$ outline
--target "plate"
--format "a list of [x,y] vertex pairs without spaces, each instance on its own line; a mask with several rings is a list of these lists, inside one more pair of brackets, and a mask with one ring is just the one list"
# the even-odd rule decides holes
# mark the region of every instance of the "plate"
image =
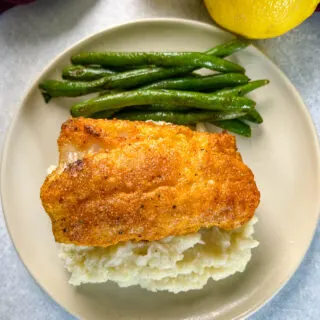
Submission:
[[62,68],[67,65],[72,54],[84,50],[120,50],[203,51],[232,38],[232,35],[213,26],[193,21],[172,19],[153,19],[128,23],[103,31],[82,41],[56,58],[43,72],[28,92],[9,131],[4,149],[1,174],[1,186],[3,207],[9,231],[21,259],[40,286],[62,306],[78,318],[95,319],[237,319],[248,315],[259,308],[279,290],[290,278],[303,258],[313,236],[320,206],[319,149],[316,133],[307,110],[295,88],[277,67],[253,46],[235,55],[232,60],[245,66],[250,79],[269,79],[271,84],[252,93],[264,118],[264,124],[253,129],[253,138],[237,138],[238,145],[245,161],[253,171],[262,196],[260,205],[257,211],[259,222],[256,226],[255,238],[260,241],[260,246],[253,251],[253,257],[245,272],[217,282],[210,281],[203,289],[175,295],[170,293],[152,293],[136,287],[120,288],[115,284],[84,285],[76,289],[68,284],[68,275],[58,257],[49,219],[42,208],[39,197],[39,189],[44,180],[48,166],[57,163],[57,140],[61,123],[69,117],[68,106],[74,101],[66,98],[53,100],[50,104],[45,104],[37,87],[38,83],[45,78],[58,78]]

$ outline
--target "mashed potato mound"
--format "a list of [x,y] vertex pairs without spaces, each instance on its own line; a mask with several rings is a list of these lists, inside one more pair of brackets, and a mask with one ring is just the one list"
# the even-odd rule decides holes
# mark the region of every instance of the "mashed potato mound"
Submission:
[[207,283],[209,279],[218,280],[225,278],[237,272],[243,272],[251,257],[251,249],[257,246],[258,242],[251,237],[254,231],[253,225],[258,219],[254,217],[250,222],[240,228],[230,231],[225,231],[215,227],[208,229],[202,229],[196,233],[180,236],[171,236],[158,241],[146,242],[126,242],[105,248],[76,246],[71,244],[60,244],[59,256],[64,262],[66,268],[71,273],[70,284],[77,285],[84,283],[99,283],[109,281],[114,281],[121,287],[137,285],[154,292],[162,290],[166,290],[175,293],[196,289],[200,289]]

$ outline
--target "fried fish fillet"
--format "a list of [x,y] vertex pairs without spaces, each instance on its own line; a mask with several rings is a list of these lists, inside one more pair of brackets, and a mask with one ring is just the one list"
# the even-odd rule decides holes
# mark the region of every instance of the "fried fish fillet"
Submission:
[[260,194],[255,183],[251,170],[243,163],[240,155],[237,151],[234,136],[224,133],[220,134],[195,132],[184,126],[115,120],[99,120],[79,118],[68,120],[63,124],[58,142],[60,155],[59,166],[46,179],[41,189],[41,197],[42,203],[52,222],[53,233],[57,242],[72,243],[77,245],[106,247],[125,241],[151,241],[170,236],[197,232],[200,228],[216,226],[227,230],[239,227],[252,218],[260,200]]

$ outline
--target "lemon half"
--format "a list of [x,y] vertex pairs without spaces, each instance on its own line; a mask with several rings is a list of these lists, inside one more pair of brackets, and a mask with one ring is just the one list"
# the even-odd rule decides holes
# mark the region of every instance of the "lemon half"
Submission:
[[310,16],[315,10],[320,0],[204,0],[205,4],[210,15],[219,25],[228,30],[248,38],[257,39],[268,38],[281,35],[297,26]]

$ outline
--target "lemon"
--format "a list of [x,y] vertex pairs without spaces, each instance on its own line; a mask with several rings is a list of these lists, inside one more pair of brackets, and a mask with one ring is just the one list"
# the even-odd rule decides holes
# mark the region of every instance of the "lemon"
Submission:
[[283,34],[301,23],[312,14],[315,10],[319,0],[204,0],[206,6],[212,18],[220,25],[224,28],[248,38],[258,39],[274,37]]

